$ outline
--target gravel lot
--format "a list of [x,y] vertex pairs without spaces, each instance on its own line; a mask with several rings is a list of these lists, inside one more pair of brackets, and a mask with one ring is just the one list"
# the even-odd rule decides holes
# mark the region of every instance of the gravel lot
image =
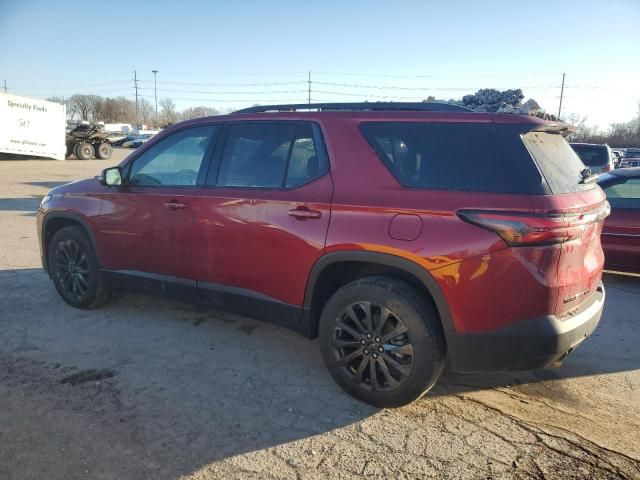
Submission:
[[499,375],[463,376],[446,373],[433,393],[410,406],[395,410],[377,410],[351,399],[335,385],[323,367],[317,344],[272,325],[193,306],[134,294],[121,295],[114,303],[95,311],[74,310],[63,303],[39,265],[34,216],[41,197],[53,186],[92,175],[122,159],[128,151],[116,150],[117,161],[0,161],[0,479],[312,478],[640,478],[640,277],[606,274],[608,298],[602,323],[594,336],[569,357],[561,369]]

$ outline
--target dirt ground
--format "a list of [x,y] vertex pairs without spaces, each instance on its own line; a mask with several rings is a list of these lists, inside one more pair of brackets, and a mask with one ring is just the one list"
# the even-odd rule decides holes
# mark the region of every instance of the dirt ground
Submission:
[[596,333],[570,356],[561,369],[509,374],[464,376],[445,373],[434,392],[410,406],[395,410],[376,410],[349,397],[335,385],[323,367],[317,344],[272,325],[190,305],[126,293],[107,306],[93,311],[76,310],[63,304],[39,264],[34,217],[40,198],[53,186],[96,174],[117,161],[105,161],[0,161],[0,479],[63,479],[362,478],[640,478],[640,278],[609,274],[604,277],[608,295],[603,319]]

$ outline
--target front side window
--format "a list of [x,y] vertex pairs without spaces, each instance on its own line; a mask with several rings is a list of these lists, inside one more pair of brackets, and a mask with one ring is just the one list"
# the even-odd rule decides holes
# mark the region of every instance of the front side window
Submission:
[[312,124],[276,123],[261,122],[257,123],[235,124],[230,126],[219,169],[216,185],[224,187],[273,188],[294,188],[320,176],[325,170],[325,162],[319,161],[314,136]]
[[182,130],[163,139],[145,152],[132,163],[128,183],[132,185],[145,186],[195,186],[208,147],[215,132],[218,127],[211,125]]
[[608,200],[613,208],[628,208],[633,209],[640,208],[640,178],[629,178],[625,183],[617,183],[605,188],[604,189]]

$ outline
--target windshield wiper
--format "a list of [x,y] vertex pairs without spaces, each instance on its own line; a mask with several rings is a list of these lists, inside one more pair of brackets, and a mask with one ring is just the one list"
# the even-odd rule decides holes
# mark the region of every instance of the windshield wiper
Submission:
[[579,183],[581,184],[585,184],[590,183],[596,180],[599,176],[598,174],[592,174],[591,169],[587,167],[587,168],[582,169],[580,173],[582,178]]

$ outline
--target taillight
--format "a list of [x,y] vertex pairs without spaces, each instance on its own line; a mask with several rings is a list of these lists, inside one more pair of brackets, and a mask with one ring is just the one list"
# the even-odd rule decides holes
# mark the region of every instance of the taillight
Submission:
[[602,168],[601,172],[604,173],[609,172],[611,169],[611,165],[610,164],[606,165],[606,166]]
[[510,246],[536,245],[545,245],[561,243],[580,238],[585,232],[588,225],[601,221],[609,215],[610,209],[609,205],[606,201],[603,206],[595,211],[584,213],[549,213],[545,214],[483,210],[461,210],[457,212],[458,216],[465,221],[494,232],[498,235]]

